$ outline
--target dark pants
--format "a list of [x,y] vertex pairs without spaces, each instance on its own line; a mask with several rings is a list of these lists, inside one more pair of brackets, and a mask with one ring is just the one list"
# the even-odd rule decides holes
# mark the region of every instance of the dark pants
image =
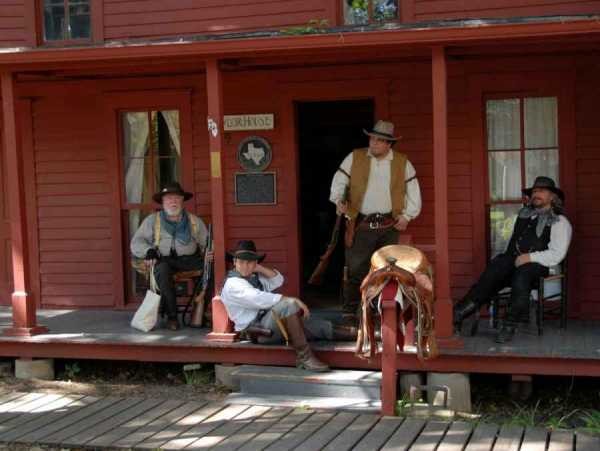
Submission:
[[357,228],[355,236],[353,246],[345,249],[345,262],[348,272],[348,280],[344,283],[343,294],[343,309],[344,313],[356,313],[360,302],[360,284],[369,271],[370,267],[370,260],[373,253],[385,245],[398,244],[399,232],[392,227],[385,229],[367,229]]
[[527,263],[517,268],[514,264],[517,257],[505,254],[500,254],[491,260],[475,285],[474,284],[463,299],[472,301],[481,306],[488,303],[490,299],[506,286],[511,286],[511,291],[506,322],[512,324],[528,320],[530,294],[531,290],[538,287],[540,277],[548,276],[548,268],[537,263]]
[[155,266],[154,273],[161,296],[161,304],[164,308],[169,320],[177,320],[176,296],[175,289],[173,280],[173,276],[176,272],[185,271],[199,270],[203,268],[203,258],[199,255],[195,254],[191,255],[174,257],[162,257]]

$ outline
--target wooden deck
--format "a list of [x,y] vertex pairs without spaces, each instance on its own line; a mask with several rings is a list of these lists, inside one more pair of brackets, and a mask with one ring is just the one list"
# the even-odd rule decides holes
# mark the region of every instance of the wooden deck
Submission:
[[572,432],[551,432],[541,429],[479,423],[430,421],[416,418],[386,417],[370,414],[276,407],[241,405],[180,400],[83,396],[34,393],[9,393],[0,396],[0,445],[9,443],[48,445],[63,447],[146,449],[192,449],[270,451],[298,450],[309,451],[323,450],[340,451],[346,450],[491,451],[596,451],[600,448],[600,438]]
[[[294,355],[289,348],[282,346],[259,346],[244,342],[228,344],[209,341],[206,337],[208,331],[187,328],[174,332],[161,328],[144,334],[128,326],[133,313],[129,311],[99,310],[38,310],[38,321],[49,328],[49,332],[29,338],[0,336],[0,356],[113,359],[148,361],[201,362],[268,364],[294,365]],[[464,347],[455,349],[443,349],[440,358],[425,363],[419,362],[412,352],[398,353],[399,368],[410,370],[458,372],[600,376],[600,328],[598,322],[569,320],[566,331],[558,331],[556,321],[547,321],[544,336],[518,333],[513,342],[504,346],[494,343],[494,332],[482,319],[479,335],[464,339]],[[354,356],[353,343],[345,342],[329,343],[315,343],[319,356],[336,368],[380,368],[378,358],[368,362]],[[11,312],[9,308],[0,308],[0,329],[11,326]],[[261,352],[248,353],[248,349],[260,349]]]

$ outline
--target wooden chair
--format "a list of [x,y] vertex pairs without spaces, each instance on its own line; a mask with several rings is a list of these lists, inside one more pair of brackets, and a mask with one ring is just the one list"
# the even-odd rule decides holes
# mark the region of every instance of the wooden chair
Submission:
[[[187,302],[184,304],[177,304],[177,311],[181,316],[182,325],[188,326],[191,321],[194,299],[200,294],[201,288],[201,281],[203,270],[194,270],[192,271],[186,271],[178,272],[173,275],[173,281],[175,285],[177,298],[187,298]],[[178,291],[178,286],[185,286],[185,291]]]
[[[531,307],[530,312],[530,320],[532,313],[536,319],[538,335],[543,335],[543,326],[545,313],[558,311],[560,315],[560,329],[566,329],[567,317],[567,301],[568,297],[567,288],[567,256],[562,263],[557,266],[558,270],[555,274],[551,274],[545,277],[540,277],[537,289],[532,290],[530,302]],[[499,310],[506,310],[510,298],[511,292],[510,287],[506,287],[491,299],[490,304],[493,328],[498,328],[499,318]]]

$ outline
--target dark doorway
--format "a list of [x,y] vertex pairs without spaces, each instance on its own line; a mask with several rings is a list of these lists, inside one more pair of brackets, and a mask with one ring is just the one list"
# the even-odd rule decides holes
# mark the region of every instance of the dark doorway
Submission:
[[370,99],[358,100],[318,102],[297,102],[297,122],[300,176],[300,196],[301,265],[302,296],[312,307],[329,308],[341,307],[340,292],[344,265],[343,236],[342,234],[325,276],[323,285],[318,287],[308,285],[307,281],[317,265],[329,242],[336,218],[335,207],[329,200],[332,177],[346,155],[354,149],[368,146],[368,138],[361,130],[371,128],[374,121],[374,101]]

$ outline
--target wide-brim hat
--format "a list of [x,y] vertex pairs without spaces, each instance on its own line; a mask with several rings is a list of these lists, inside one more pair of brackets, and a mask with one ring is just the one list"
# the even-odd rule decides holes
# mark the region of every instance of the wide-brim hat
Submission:
[[266,258],[266,254],[258,253],[254,241],[250,240],[240,240],[237,245],[236,249],[225,253],[228,261],[232,261],[233,259],[250,260],[250,261],[254,260],[260,263]]
[[523,189],[522,193],[530,198],[534,189],[545,189],[552,192],[558,196],[564,203],[565,197],[564,192],[556,186],[556,184],[552,178],[545,176],[540,176],[535,179],[533,186],[528,188]]
[[362,130],[366,135],[375,137],[383,139],[394,142],[402,138],[399,136],[394,136],[394,123],[390,122],[379,120],[375,125],[371,131],[364,129]]
[[158,203],[162,203],[162,197],[167,194],[176,194],[184,197],[184,202],[192,198],[193,194],[189,192],[184,191],[180,185],[180,184],[176,182],[171,183],[167,184],[158,192],[153,195],[153,200]]

